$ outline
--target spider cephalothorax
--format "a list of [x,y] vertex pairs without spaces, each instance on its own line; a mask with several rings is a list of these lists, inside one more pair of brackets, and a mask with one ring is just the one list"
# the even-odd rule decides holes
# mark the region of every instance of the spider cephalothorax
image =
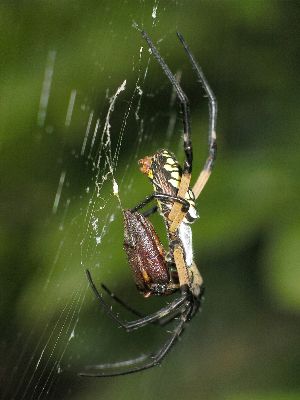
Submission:
[[[182,169],[175,156],[167,150],[160,150],[150,157],[146,157],[140,160],[141,171],[149,177],[153,184],[154,192],[132,209],[123,211],[124,215],[124,248],[128,258],[138,290],[146,297],[153,295],[168,295],[177,291],[181,294],[168,304],[152,314],[145,316],[128,305],[102,284],[102,288],[117,302],[139,318],[129,322],[120,318],[104,300],[93,282],[90,272],[86,270],[87,277],[93,292],[108,315],[127,331],[135,330],[150,324],[164,325],[171,322],[175,325],[173,331],[167,340],[156,353],[115,363],[86,367],[95,371],[81,373],[80,376],[99,377],[122,375],[136,372],[150,368],[160,363],[183,331],[185,325],[196,313],[200,306],[203,293],[203,281],[193,258],[191,224],[198,216],[195,206],[195,201],[203,189],[211,173],[216,154],[216,123],[217,109],[215,97],[201,69],[195,60],[181,34],[177,33],[178,37],[184,48],[200,82],[209,100],[209,153],[203,169],[200,173],[192,190],[190,186],[193,158],[188,98],[162,58],[146,32],[141,31],[142,36],[147,42],[153,55],[156,59],[175,90],[180,103],[183,120],[183,147],[185,155],[185,161]],[[164,220],[169,243],[167,251],[164,249],[148,217],[159,209]],[[138,212],[154,199],[159,204],[142,213]]]
[[[181,180],[182,174],[182,169],[174,154],[165,149],[161,149],[152,156],[147,156],[140,160],[139,161],[141,172],[148,176],[153,185],[154,193],[168,194],[173,196],[177,195]],[[189,203],[189,207],[184,219],[185,222],[193,223],[198,217],[198,214],[195,205],[195,196],[190,186],[184,198]],[[172,207],[172,203],[158,200],[158,204],[161,212],[167,218]]]

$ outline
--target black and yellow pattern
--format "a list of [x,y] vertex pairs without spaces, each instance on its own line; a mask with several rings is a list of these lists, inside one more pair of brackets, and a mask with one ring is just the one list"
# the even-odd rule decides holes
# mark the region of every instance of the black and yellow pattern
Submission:
[[[174,154],[167,150],[163,149],[160,150],[151,157],[151,163],[147,170],[147,174],[153,185],[154,191],[157,193],[166,194],[176,196],[181,181],[182,169],[177,160]],[[189,202],[190,206],[189,210],[183,222],[192,223],[198,216],[195,206],[195,197],[193,191],[189,188],[184,198]],[[165,216],[169,213],[173,203],[158,201],[158,204],[161,211]]]

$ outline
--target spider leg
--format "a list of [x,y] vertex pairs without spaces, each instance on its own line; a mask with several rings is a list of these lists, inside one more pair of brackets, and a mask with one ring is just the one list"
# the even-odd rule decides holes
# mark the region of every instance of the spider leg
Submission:
[[141,30],[141,34],[147,42],[149,47],[151,50],[153,55],[156,59],[160,65],[165,74],[173,86],[176,92],[180,102],[183,116],[184,140],[184,148],[186,159],[183,170],[183,175],[187,174],[191,174],[192,168],[192,164],[193,156],[192,152],[191,135],[190,119],[189,102],[187,97],[180,85],[159,53],[157,49],[148,35],[145,31]]
[[122,320],[117,314],[113,312],[111,306],[105,302],[95,285],[88,269],[86,271],[87,278],[94,293],[99,302],[109,316],[123,328],[128,332],[133,330],[138,329],[156,321],[164,318],[178,308],[182,307],[182,306],[187,300],[187,293],[183,292],[180,297],[176,298],[170,303],[166,306],[154,313],[139,319],[130,322]]
[[[187,97],[180,85],[161,56],[148,35],[145,31],[140,31],[147,42],[154,56],[155,57],[173,86],[180,101],[183,118],[183,127],[184,131],[183,135],[184,143],[184,150],[186,158],[183,168],[182,175],[177,195],[179,197],[184,198],[189,188],[191,178],[193,155],[192,151],[191,132],[190,119],[189,102]],[[171,222],[170,229],[171,232],[175,232],[185,216],[187,211],[183,210],[179,202],[175,200],[168,217]]]
[[[181,315],[180,320],[173,332],[171,336],[164,344],[158,352],[154,354],[146,356],[141,356],[138,358],[121,362],[94,366],[88,367],[96,369],[103,370],[103,372],[94,372],[90,373],[86,372],[83,372],[78,375],[88,377],[107,377],[112,376],[125,375],[141,371],[147,369],[151,368],[159,364],[170,350],[176,341],[183,331],[186,322],[190,313],[191,309],[191,305],[188,305],[184,311]],[[126,370],[115,371],[109,372],[105,372],[106,369],[121,368],[119,367],[126,366],[131,367]],[[139,365],[142,361],[143,363]]]
[[[145,315],[136,310],[129,305],[120,298],[109,289],[106,285],[102,284],[101,285],[101,286],[106,292],[110,297],[122,306],[127,310],[133,314],[141,318],[145,318]],[[173,321],[176,316],[181,312],[180,308],[179,308],[174,311],[174,313],[172,312],[164,319],[154,321],[153,323],[158,323],[159,326],[164,326],[168,324],[169,322]]]
[[146,315],[144,315],[138,311],[133,308],[116,295],[105,285],[102,283],[101,282],[101,286],[106,292],[110,297],[122,306],[127,310],[138,317],[142,318]]
[[[177,316],[180,308],[182,308],[186,301],[186,296],[181,296],[176,299],[165,307],[162,308],[156,312],[138,320],[132,321],[127,323],[127,331],[130,331],[138,329],[152,323],[158,322],[162,319],[162,325],[168,324],[170,322]],[[170,315],[170,320],[169,318]]]
[[204,74],[201,68],[195,59],[183,37],[178,31],[177,35],[185,50],[187,54],[201,84],[208,98],[209,102],[209,154],[204,165],[204,167],[199,176],[193,188],[194,193],[196,198],[198,198],[208,179],[210,175],[216,156],[217,147],[216,142],[216,132],[217,110],[217,102],[214,94],[208,83]]
[[142,213],[144,217],[147,217],[155,213],[156,211],[157,213],[158,207],[156,204],[155,206],[154,206],[148,210]]
[[[145,360],[150,356],[143,354],[135,359],[131,359],[112,363],[106,363],[93,365],[89,365],[85,366],[85,369],[88,370],[92,369],[96,370],[100,370],[111,369],[113,364],[114,369],[115,368],[122,368],[127,366],[131,366],[132,364],[136,364],[141,362]],[[80,376],[87,376],[86,373],[82,372],[84,373],[79,373]]]
[[145,199],[136,206],[129,211],[134,212],[135,212],[142,208],[147,204],[153,200],[154,198],[166,202],[174,203],[174,201],[178,202],[180,205],[180,209],[181,209],[186,213],[188,210],[190,205],[188,201],[185,199],[181,197],[175,196],[165,193],[153,193],[145,198]]

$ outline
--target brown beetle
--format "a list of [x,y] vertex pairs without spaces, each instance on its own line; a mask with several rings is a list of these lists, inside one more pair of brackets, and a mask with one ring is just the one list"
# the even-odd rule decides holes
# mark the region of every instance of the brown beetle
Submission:
[[166,253],[150,221],[139,212],[133,212],[129,210],[124,210],[124,249],[127,254],[130,267],[131,267],[136,285],[139,291],[143,293],[144,297],[148,297],[151,295],[164,295],[172,293],[179,288],[178,282],[172,282],[169,269],[166,260]]

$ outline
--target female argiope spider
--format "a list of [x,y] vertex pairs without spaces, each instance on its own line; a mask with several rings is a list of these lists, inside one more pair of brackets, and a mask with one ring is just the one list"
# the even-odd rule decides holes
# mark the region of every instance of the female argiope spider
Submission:
[[[201,69],[195,60],[181,34],[176,33],[186,52],[199,80],[205,91],[209,101],[209,155],[192,191],[190,187],[193,157],[192,150],[189,105],[188,98],[162,58],[146,32],[141,31],[153,54],[173,86],[179,99],[183,116],[185,162],[182,169],[174,155],[166,150],[160,150],[152,156],[140,160],[141,171],[149,177],[154,187],[154,193],[132,209],[123,211],[125,230],[124,248],[127,254],[137,288],[146,297],[153,295],[168,295],[180,290],[180,296],[174,299],[171,303],[152,314],[145,316],[133,309],[113,294],[103,284],[102,287],[109,295],[139,318],[130,322],[122,320],[118,315],[113,312],[110,305],[106,303],[93,282],[90,272],[86,270],[87,277],[96,297],[109,316],[127,331],[135,330],[152,323],[163,325],[178,319],[178,322],[170,337],[156,353],[134,359],[108,364],[86,367],[96,372],[82,372],[80,376],[103,377],[129,374],[150,368],[159,364],[174,344],[184,329],[186,323],[191,320],[200,307],[203,294],[203,280],[193,259],[191,223],[198,217],[195,207],[195,202],[205,185],[210,175],[216,155],[216,129],[217,106],[215,98]],[[147,217],[158,210],[163,217],[167,230],[169,245],[169,250],[167,255],[152,225]],[[157,200],[158,205],[143,213],[137,212],[153,200]]]

